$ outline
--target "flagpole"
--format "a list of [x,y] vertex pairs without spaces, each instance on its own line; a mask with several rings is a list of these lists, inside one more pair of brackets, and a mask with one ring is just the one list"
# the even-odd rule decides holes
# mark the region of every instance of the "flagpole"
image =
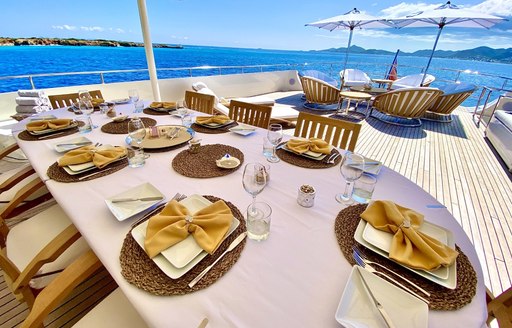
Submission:
[[398,55],[400,50],[398,49],[397,48],[397,52],[396,52],[390,68],[389,71],[385,77],[385,79],[388,79],[393,69],[394,64],[395,65],[397,58]]

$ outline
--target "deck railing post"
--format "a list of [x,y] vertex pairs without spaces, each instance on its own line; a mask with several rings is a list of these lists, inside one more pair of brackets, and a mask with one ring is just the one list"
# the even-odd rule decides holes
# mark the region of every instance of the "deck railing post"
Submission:
[[29,76],[29,79],[31,86],[32,89],[35,89],[35,87],[32,76]]
[[101,84],[105,84],[103,72],[100,73]]

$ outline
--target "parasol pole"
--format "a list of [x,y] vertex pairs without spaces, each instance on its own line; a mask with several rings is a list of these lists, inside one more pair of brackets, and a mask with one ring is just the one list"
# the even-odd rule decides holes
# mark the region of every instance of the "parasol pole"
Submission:
[[343,72],[343,74],[341,84],[341,89],[343,89],[344,85],[344,71],[346,68],[347,63],[348,61],[348,57],[352,39],[354,26],[351,26],[350,29],[348,44],[346,51],[346,54],[342,72]]
[[422,86],[427,74],[427,72],[432,60],[432,58],[436,49],[438,41],[442,31],[445,24],[446,23],[442,22],[439,24],[439,28],[437,36],[429,59],[426,67],[424,71],[424,73],[420,86]]

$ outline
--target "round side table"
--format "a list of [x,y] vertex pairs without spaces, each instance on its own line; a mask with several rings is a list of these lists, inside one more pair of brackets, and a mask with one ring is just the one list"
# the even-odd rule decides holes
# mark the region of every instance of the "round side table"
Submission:
[[[350,116],[349,114],[350,110],[351,102],[355,100],[355,107],[353,111],[356,114],[358,106],[361,101],[366,101],[367,105],[367,114],[369,109],[370,101],[373,95],[363,92],[345,91],[341,91],[339,94],[338,109],[337,114],[345,115]],[[344,98],[347,100],[347,105],[344,111],[341,113],[341,106]]]

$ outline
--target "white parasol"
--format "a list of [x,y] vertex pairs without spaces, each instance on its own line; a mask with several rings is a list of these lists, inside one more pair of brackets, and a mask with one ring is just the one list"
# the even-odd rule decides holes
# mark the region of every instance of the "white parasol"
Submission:
[[484,28],[488,29],[494,25],[507,19],[459,7],[448,1],[447,3],[434,9],[421,12],[401,18],[392,19],[392,22],[395,23],[398,28],[409,27],[430,27],[434,25],[438,26],[438,33],[427,65],[424,71],[424,80],[429,67],[441,33],[445,26],[450,25],[455,27],[472,28]]

